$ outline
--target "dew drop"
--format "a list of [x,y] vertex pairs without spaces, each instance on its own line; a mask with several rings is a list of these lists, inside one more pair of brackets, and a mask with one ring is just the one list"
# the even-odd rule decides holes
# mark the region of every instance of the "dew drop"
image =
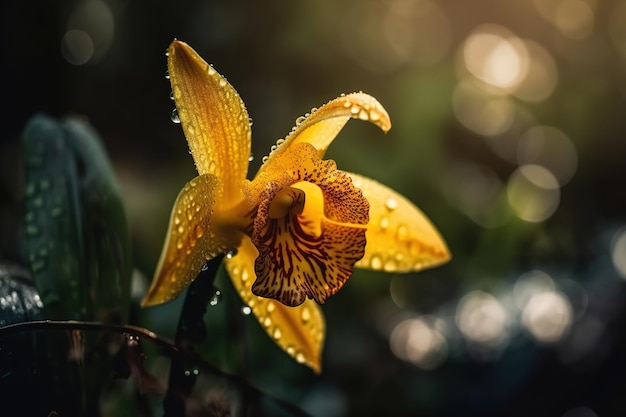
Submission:
[[215,69],[213,67],[211,63],[208,68],[208,74],[211,75],[215,75],[216,73]]
[[209,305],[214,306],[218,305],[221,302],[222,298],[222,294],[221,290],[217,289],[216,288],[210,299],[209,300]]
[[306,117],[304,116],[300,116],[296,119],[295,123],[297,127],[298,126],[306,120]]
[[262,163],[264,164],[268,161],[269,157],[268,156],[264,156],[262,159]]
[[252,311],[252,309],[248,306],[243,306],[241,309],[242,314],[245,315],[250,315]]
[[176,246],[178,250],[181,250],[182,249],[184,245],[183,246],[183,241],[182,239],[178,239]]
[[375,270],[378,270],[382,268],[382,260],[380,256],[378,255],[374,255],[371,257],[370,264],[371,268]]
[[272,335],[273,338],[277,340],[279,340],[282,336],[282,330],[281,332],[280,328],[276,327],[273,332]]
[[169,48],[165,50],[165,56],[168,57],[169,55]]
[[171,115],[171,120],[172,122],[177,124],[181,123],[180,118],[178,112],[178,111],[176,108],[172,110]]
[[291,345],[290,345],[286,347],[286,351],[290,356],[294,356],[296,351],[295,347]]
[[397,230],[397,239],[400,241],[404,241],[408,238],[409,232],[409,230],[407,226],[405,225],[400,225]]
[[390,222],[388,217],[383,216],[380,220],[379,225],[382,230],[386,230],[389,226],[389,224]]
[[353,115],[357,115],[361,110],[359,106],[355,105],[353,105],[350,110],[350,111]]
[[225,87],[227,83],[227,81],[224,77],[220,78],[219,82],[219,86],[221,87]]
[[383,267],[384,271],[388,272],[392,272],[397,270],[397,266],[394,260],[392,259],[390,259],[385,262]]
[[295,360],[299,363],[301,363],[301,364],[306,362],[306,358],[304,354],[301,352],[297,352],[295,356]]
[[398,208],[398,203],[396,199],[392,197],[388,197],[385,203],[385,207],[390,211],[392,211]]
[[365,121],[369,120],[369,115],[367,111],[363,109],[362,108],[358,114],[358,118],[361,120]]
[[352,106],[352,102],[348,100],[347,99],[344,103],[344,107],[346,108],[350,108]]
[[189,376],[191,376],[191,371],[187,370],[185,370],[184,373],[184,375],[188,377]]
[[226,254],[226,258],[231,259],[238,254],[237,249],[230,249]]
[[306,324],[311,318],[311,314],[310,310],[307,307],[303,307],[301,313],[301,318],[302,322]]
[[202,266],[201,271],[205,271],[209,269],[208,263],[204,263],[206,264],[202,264],[204,265]]
[[182,234],[184,231],[184,227],[181,225],[179,225],[177,230],[179,234]]
[[381,117],[380,113],[374,110],[371,110],[369,114],[369,119],[374,122],[378,121]]
[[265,317],[263,321],[263,326],[267,328],[269,328],[271,326],[272,322],[271,318],[269,317]]
[[248,280],[250,275],[247,269],[244,269],[241,274],[241,280],[244,282]]
[[275,305],[274,302],[270,301],[269,301],[267,305],[266,309],[268,313],[272,313],[275,309]]
[[176,226],[177,225],[180,224],[181,220],[179,216],[175,216],[174,218],[174,222]]
[[174,93],[175,92],[171,91],[169,96],[170,100],[174,100]]
[[248,158],[248,161],[251,162],[254,160],[254,155],[252,154],[250,154]]
[[168,80],[170,79],[170,75],[168,70],[166,70],[165,75],[165,79],[169,79]]
[[195,230],[195,234],[198,239],[202,237],[204,235],[204,231],[202,227],[200,225],[196,225]]

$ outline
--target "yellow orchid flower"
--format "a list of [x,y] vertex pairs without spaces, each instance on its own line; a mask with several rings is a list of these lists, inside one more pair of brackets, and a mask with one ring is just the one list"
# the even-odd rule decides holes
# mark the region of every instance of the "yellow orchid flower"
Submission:
[[322,159],[329,145],[350,118],[370,121],[386,132],[391,126],[388,114],[377,100],[364,93],[342,95],[297,121],[297,125],[285,139],[277,142],[252,181],[246,179],[251,148],[251,130],[247,110],[235,89],[188,45],[175,39],[168,49],[168,70],[177,112],[199,174],[182,188],[173,208],[165,244],[151,287],[141,305],[148,306],[166,302],[178,296],[195,278],[206,261],[225,252],[225,264],[234,286],[270,337],[293,358],[319,372],[325,331],[324,317],[318,305],[337,292],[351,275],[354,266],[396,272],[414,271],[444,263],[450,256],[444,241],[422,212],[398,193],[370,179],[338,170],[334,161]]

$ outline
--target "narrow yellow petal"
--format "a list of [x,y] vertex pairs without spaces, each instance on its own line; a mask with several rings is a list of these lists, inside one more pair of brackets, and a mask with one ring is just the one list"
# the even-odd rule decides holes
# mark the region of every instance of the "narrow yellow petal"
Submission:
[[270,154],[268,161],[260,168],[259,173],[263,172],[270,165],[272,160],[294,144],[304,142],[312,144],[318,151],[318,157],[323,157],[327,149],[350,118],[372,122],[386,132],[392,127],[388,114],[381,104],[373,97],[364,93],[353,93],[347,95],[343,95],[329,102],[313,112],[307,117],[298,123],[282,144]]
[[210,220],[215,202],[220,196],[220,181],[212,175],[205,174],[195,178],[185,185],[175,202],[170,220],[166,239],[150,290],[143,300],[142,306],[151,306],[169,301],[177,297],[196,277],[207,259],[211,259],[231,247],[235,247],[238,242],[226,241],[216,234]]
[[436,266],[449,260],[451,255],[444,241],[437,230],[423,212],[412,203],[400,194],[373,180],[356,174],[350,173],[355,186],[361,189],[370,204],[369,221],[366,236],[367,241],[364,257],[354,265],[361,268],[394,272],[403,272],[416,271]]
[[258,253],[249,238],[245,237],[239,247],[236,255],[225,259],[226,268],[236,289],[244,302],[251,308],[261,326],[273,341],[296,361],[309,367],[317,373],[321,372],[321,356],[325,333],[325,323],[323,315],[318,305],[311,300],[307,300],[298,307],[288,307],[274,300],[255,296],[251,291],[251,285],[255,281],[254,264]]
[[170,46],[168,52],[168,70],[177,111],[187,140],[199,174],[212,174],[220,179],[224,188],[223,205],[228,207],[241,199],[240,182],[246,178],[251,148],[251,132],[248,113],[237,91],[190,47],[185,43],[175,40]]

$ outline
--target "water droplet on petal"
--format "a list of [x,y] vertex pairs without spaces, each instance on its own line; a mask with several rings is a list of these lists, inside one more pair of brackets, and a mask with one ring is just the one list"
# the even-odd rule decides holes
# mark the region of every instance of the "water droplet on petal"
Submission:
[[170,78],[170,76],[169,71],[166,70],[165,74],[165,78],[169,80]]
[[250,315],[252,311],[252,309],[248,306],[243,306],[241,309],[242,314],[245,315]]
[[231,259],[238,254],[237,249],[230,249],[226,254],[226,258]]
[[171,91],[169,96],[170,100],[174,100],[174,93],[175,92]]
[[303,307],[301,313],[301,318],[302,322],[306,324],[311,318],[311,314],[310,310],[307,307]]
[[271,318],[269,317],[265,317],[263,321],[263,326],[267,328],[269,328],[271,326],[272,322]]
[[216,72],[215,69],[214,69],[212,64],[210,64],[208,68],[208,73],[209,75],[213,75],[217,73]]
[[272,313],[275,309],[275,305],[274,302],[270,301],[267,304],[267,305],[266,309],[268,313]]
[[389,226],[390,222],[389,218],[383,216],[380,220],[379,225],[382,230],[386,230]]
[[373,255],[371,258],[370,263],[370,267],[373,269],[377,270],[381,269],[382,265],[382,260],[380,256],[378,255]]
[[306,117],[304,116],[300,116],[296,119],[295,123],[297,127],[299,125],[306,120]]
[[397,231],[397,239],[400,241],[404,241],[408,238],[409,232],[409,230],[407,226],[405,225],[399,225]]
[[280,328],[276,327],[273,332],[272,335],[273,338],[277,340],[281,338],[282,336],[282,330],[281,332]]
[[224,77],[220,78],[219,82],[219,86],[221,87],[225,87],[227,83],[227,81]]
[[181,123],[180,118],[178,112],[178,111],[176,108],[172,110],[171,115],[171,121],[176,124]]
[[251,162],[254,160],[254,155],[252,154],[250,154],[248,158],[248,161]]
[[301,363],[301,364],[306,362],[306,358],[304,354],[302,352],[298,352],[295,356],[295,360],[299,363]]
[[386,200],[385,205],[385,207],[390,211],[392,211],[398,208],[398,203],[396,199],[392,197],[390,197]]

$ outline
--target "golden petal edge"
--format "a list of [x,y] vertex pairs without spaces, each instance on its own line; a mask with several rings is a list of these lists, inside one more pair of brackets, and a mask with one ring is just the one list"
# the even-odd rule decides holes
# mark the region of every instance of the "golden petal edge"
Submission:
[[144,307],[160,304],[176,298],[196,277],[207,260],[216,256],[226,250],[227,246],[220,237],[214,231],[210,221],[215,202],[219,198],[220,190],[220,181],[212,175],[205,174],[197,177],[188,182],[179,194],[172,210],[166,238],[159,262],[149,291],[140,304]]
[[411,272],[433,267],[446,262],[452,257],[444,240],[437,229],[425,214],[411,202],[399,193],[376,181],[354,173],[349,173],[353,180],[353,184],[361,190],[370,203],[370,218],[366,234],[367,240],[364,257],[356,263],[355,267],[392,272]]
[[199,174],[213,174],[222,181],[224,189],[223,204],[228,207],[241,199],[240,182],[246,178],[251,148],[251,131],[248,113],[242,100],[232,85],[210,65],[205,61],[186,43],[174,39],[168,50],[168,71],[177,113],[181,123]]

